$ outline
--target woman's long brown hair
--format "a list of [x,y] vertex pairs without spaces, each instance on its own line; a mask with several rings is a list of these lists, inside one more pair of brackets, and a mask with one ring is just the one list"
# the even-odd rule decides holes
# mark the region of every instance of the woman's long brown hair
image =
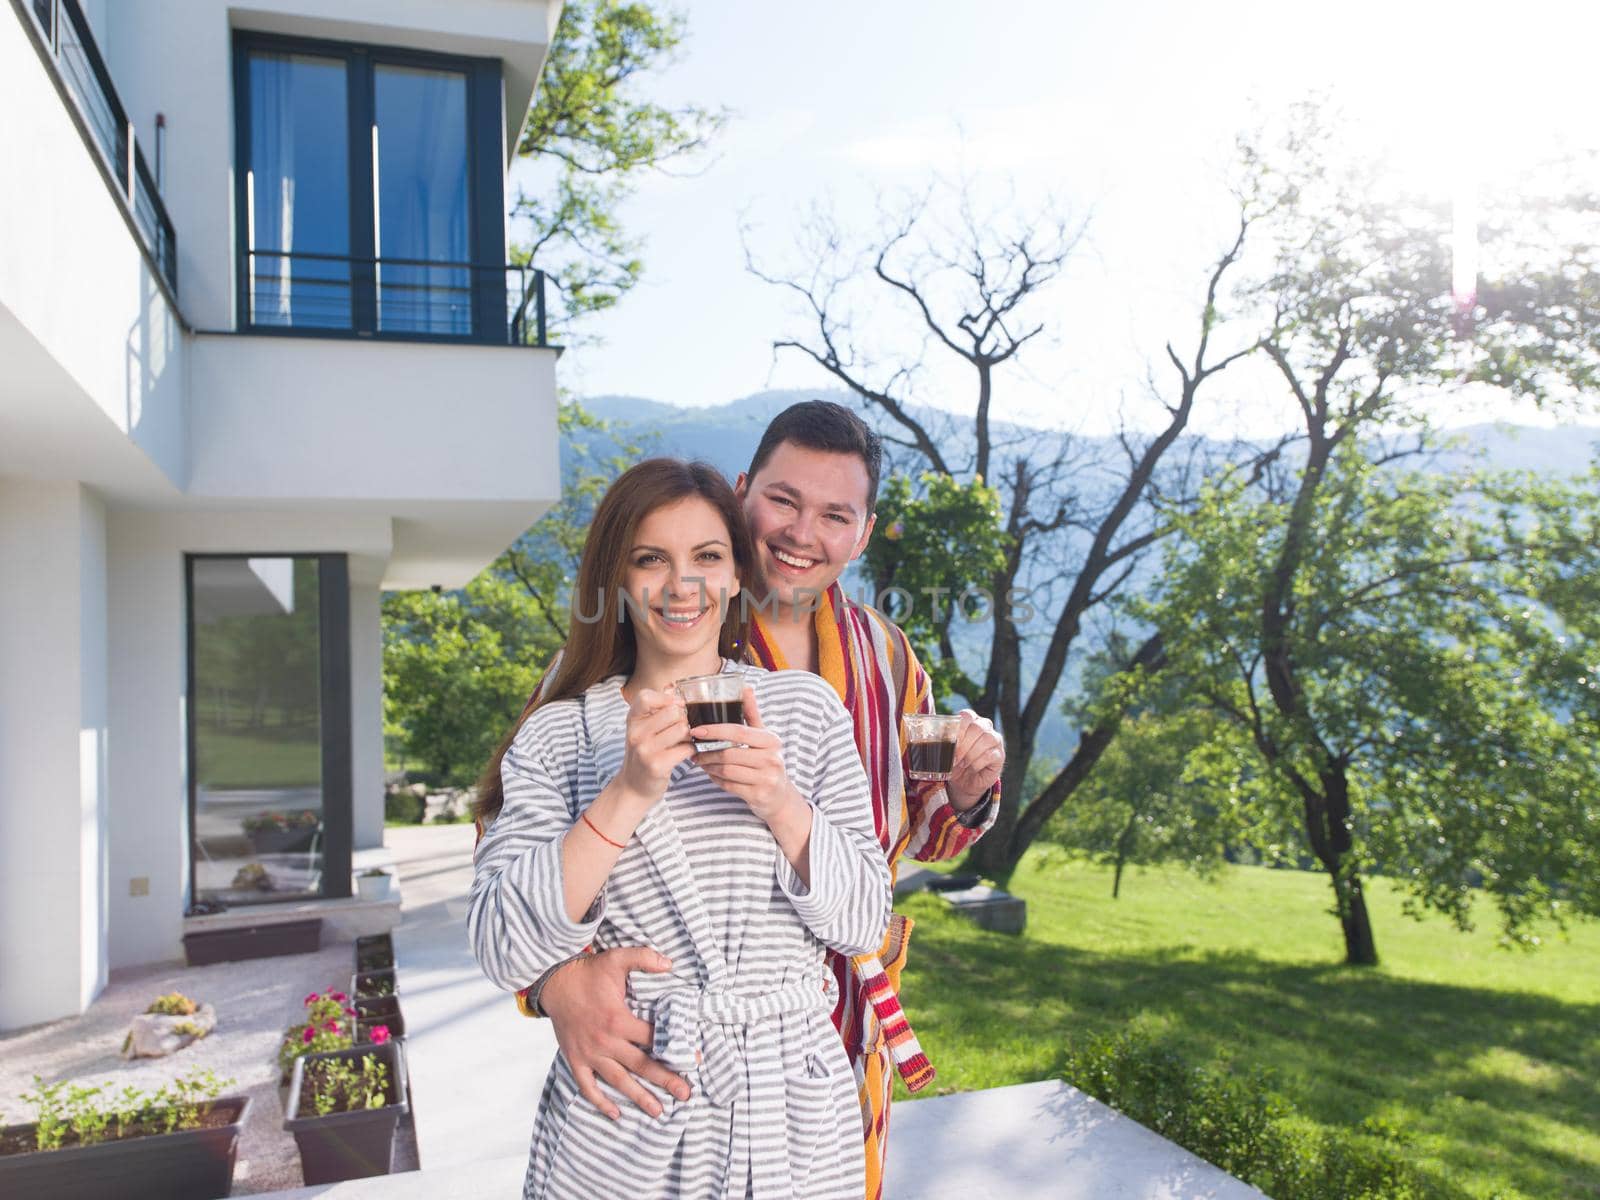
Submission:
[[706,500],[720,513],[726,528],[741,592],[727,606],[718,640],[719,651],[724,658],[739,659],[748,640],[749,598],[763,595],[753,541],[734,490],[717,469],[705,463],[666,458],[644,460],[619,476],[597,506],[586,540],[573,593],[567,639],[555,677],[533,695],[479,778],[474,814],[483,828],[496,818],[503,804],[501,763],[519,731],[534,711],[546,704],[582,695],[589,687],[615,674],[632,674],[636,659],[635,633],[622,598],[629,554],[639,525],[653,511],[694,495]]

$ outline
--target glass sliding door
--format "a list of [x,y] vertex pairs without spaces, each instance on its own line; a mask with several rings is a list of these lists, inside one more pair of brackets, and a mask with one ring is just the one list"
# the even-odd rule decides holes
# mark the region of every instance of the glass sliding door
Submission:
[[375,240],[378,248],[377,323],[381,331],[463,336],[472,333],[472,278],[465,265],[472,257],[466,74],[459,72],[379,63],[373,68],[373,152]]
[[353,320],[347,64],[342,58],[256,50],[247,55],[249,119],[248,157],[244,174],[247,289],[250,323],[255,326],[351,329]]
[[[343,556],[194,556],[189,561],[191,847],[193,899],[235,905],[349,894],[348,649],[339,603],[348,606]],[[344,688],[329,686],[342,660],[345,672]],[[343,690],[345,711],[340,713],[337,693]]]

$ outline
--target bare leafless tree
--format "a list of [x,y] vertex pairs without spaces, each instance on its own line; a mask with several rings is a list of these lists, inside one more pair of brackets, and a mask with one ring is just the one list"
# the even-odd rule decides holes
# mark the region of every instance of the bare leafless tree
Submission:
[[[1003,882],[1050,818],[1088,776],[1115,734],[1115,716],[1082,731],[1070,758],[1037,794],[1025,795],[1024,780],[1072,656],[1081,650],[1088,619],[1117,595],[1164,532],[1158,501],[1192,474],[1179,450],[1203,387],[1256,348],[1255,342],[1218,352],[1218,293],[1244,249],[1253,217],[1243,197],[1235,236],[1210,267],[1193,351],[1165,345],[1164,381],[1150,379],[1164,416],[1155,431],[1121,430],[1111,457],[1066,434],[1050,440],[1010,438],[994,416],[997,385],[1030,345],[1050,331],[1047,302],[1085,233],[1052,203],[980,218],[970,185],[954,188],[953,220],[941,220],[935,205],[939,184],[887,214],[882,233],[863,250],[853,249],[827,214],[814,215],[802,240],[803,270],[769,271],[746,250],[750,272],[795,296],[808,328],[774,342],[774,352],[803,354],[877,411],[886,440],[932,471],[961,480],[981,478],[1000,490],[1007,543],[1004,563],[985,584],[991,597],[1013,596],[1025,578],[1052,577],[1032,603],[1043,632],[1027,630],[1011,605],[993,605],[994,635],[980,669],[946,674],[977,712],[994,720],[1007,742],[1002,807],[994,829],[974,849],[973,866]],[[940,428],[951,423],[910,400],[925,354],[954,356],[970,379],[970,432]],[[872,333],[848,297],[862,291],[877,304],[893,307],[919,331],[922,349],[914,355],[876,356]],[[1154,670],[1164,661],[1161,640],[1153,635],[1137,646],[1125,669]],[[956,657],[945,625],[939,648],[948,660]]]

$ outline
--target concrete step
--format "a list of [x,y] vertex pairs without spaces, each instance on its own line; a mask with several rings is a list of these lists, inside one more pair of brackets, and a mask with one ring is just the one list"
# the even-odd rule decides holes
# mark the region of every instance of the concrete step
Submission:
[[[892,1112],[886,1200],[1263,1200],[1263,1194],[1059,1080],[897,1103]],[[412,1173],[274,1193],[281,1200],[475,1200],[519,1195],[527,1159],[521,1155],[490,1160],[465,1160]]]

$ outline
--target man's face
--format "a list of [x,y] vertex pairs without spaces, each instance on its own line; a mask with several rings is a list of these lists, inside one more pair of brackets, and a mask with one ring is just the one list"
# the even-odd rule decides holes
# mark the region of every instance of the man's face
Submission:
[[770,588],[784,607],[792,603],[797,589],[826,590],[867,546],[874,520],[868,501],[869,478],[865,463],[858,455],[813,450],[783,441],[753,478],[741,473],[735,484]]

